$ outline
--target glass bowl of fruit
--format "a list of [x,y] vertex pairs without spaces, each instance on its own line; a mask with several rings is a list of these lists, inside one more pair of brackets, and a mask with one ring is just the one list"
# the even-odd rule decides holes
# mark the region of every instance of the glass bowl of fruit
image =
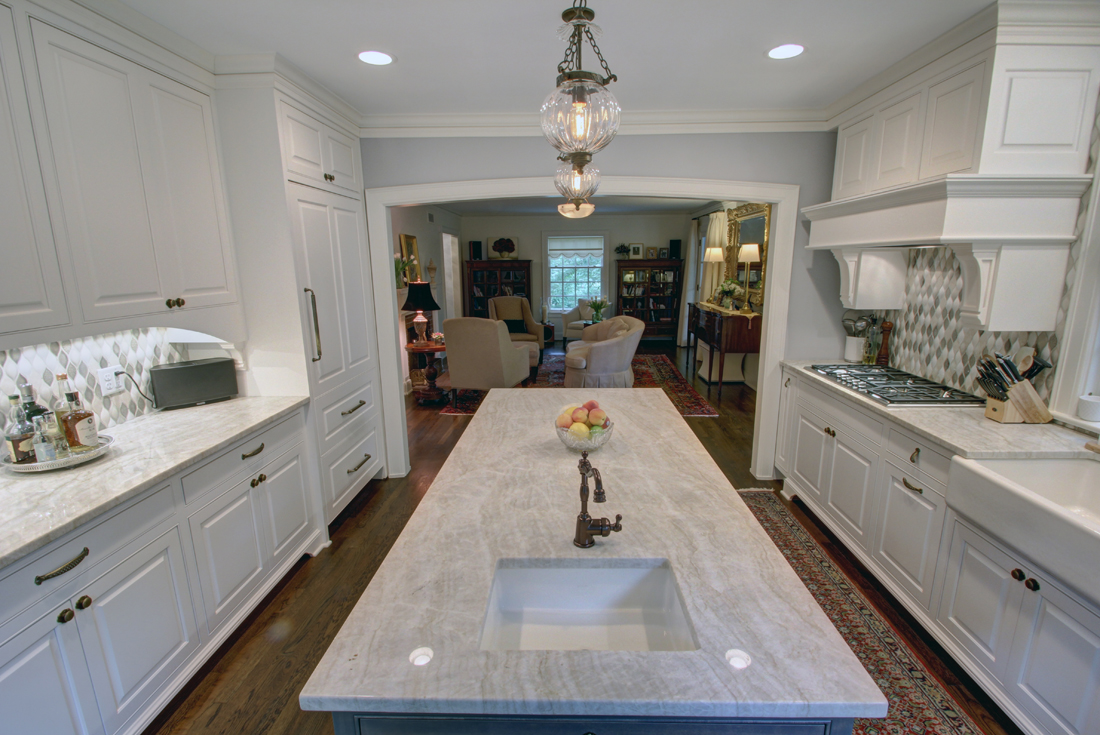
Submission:
[[581,405],[570,405],[563,408],[555,420],[555,430],[560,440],[568,449],[579,452],[596,450],[608,442],[613,432],[614,426],[607,414],[593,399]]

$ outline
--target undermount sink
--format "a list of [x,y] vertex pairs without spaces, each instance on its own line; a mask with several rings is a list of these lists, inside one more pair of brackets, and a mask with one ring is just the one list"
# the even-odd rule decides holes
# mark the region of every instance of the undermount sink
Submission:
[[1100,565],[1095,564],[1100,555],[1100,461],[1088,458],[1028,459],[966,459],[956,456],[952,461],[949,492],[950,505],[960,514],[973,520],[993,534],[1093,600],[1100,601]]
[[502,559],[497,563],[479,644],[482,650],[606,650],[629,651],[692,651],[699,647],[668,559]]

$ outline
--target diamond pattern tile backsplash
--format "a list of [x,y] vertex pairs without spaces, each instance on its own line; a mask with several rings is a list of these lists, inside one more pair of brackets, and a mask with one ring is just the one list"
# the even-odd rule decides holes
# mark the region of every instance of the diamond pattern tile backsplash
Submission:
[[[98,369],[117,364],[131,374],[148,394],[148,371],[151,366],[185,360],[186,356],[168,341],[166,328],[137,329],[15,349],[0,352],[0,389],[5,397],[18,393],[18,385],[24,381],[34,386],[40,404],[51,406],[55,396],[56,373],[67,373],[71,384],[80,392],[83,404],[97,415],[99,429],[109,428],[153,410],[152,404],[142,397],[130,380],[124,377],[126,391],[103,397],[98,385]],[[3,400],[3,413],[7,415],[8,403]]]

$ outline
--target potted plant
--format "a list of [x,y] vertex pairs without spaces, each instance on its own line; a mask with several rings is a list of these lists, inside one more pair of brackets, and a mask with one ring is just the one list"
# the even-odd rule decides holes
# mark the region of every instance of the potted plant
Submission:
[[630,248],[626,243],[621,243],[615,248],[614,252],[621,257],[628,257],[630,252]]
[[399,290],[406,287],[406,273],[408,268],[412,265],[416,263],[415,257],[406,258],[402,258],[400,254],[395,253],[394,256],[395,264],[394,262],[396,287]]
[[594,324],[603,320],[603,311],[609,306],[609,302],[601,296],[601,297],[590,301],[588,305],[591,309],[593,313],[592,320]]
[[733,301],[744,296],[744,290],[734,279],[727,279],[717,288],[717,294],[720,305],[731,308]]

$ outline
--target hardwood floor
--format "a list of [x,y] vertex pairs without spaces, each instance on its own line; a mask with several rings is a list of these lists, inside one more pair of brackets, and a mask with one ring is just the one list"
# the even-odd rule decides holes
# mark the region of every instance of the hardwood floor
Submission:
[[[334,732],[328,714],[300,711],[297,701],[298,693],[388,552],[472,417],[440,415],[437,408],[418,407],[411,398],[406,400],[412,470],[408,477],[372,481],[330,527],[332,544],[315,558],[303,558],[240,628],[147,729],[145,735],[201,734],[206,735],[308,735]],[[1020,735],[1020,731],[912,620],[900,606],[800,503],[783,501],[955,697],[988,735]],[[752,444],[755,391],[743,385],[726,384],[719,404],[715,385],[708,400],[721,412],[718,418],[686,418],[687,422],[735,487],[780,489],[781,483],[756,480],[748,471]],[[645,343],[638,351],[669,355],[690,380],[683,351],[671,346]],[[707,397],[707,384],[696,380],[695,388]]]

